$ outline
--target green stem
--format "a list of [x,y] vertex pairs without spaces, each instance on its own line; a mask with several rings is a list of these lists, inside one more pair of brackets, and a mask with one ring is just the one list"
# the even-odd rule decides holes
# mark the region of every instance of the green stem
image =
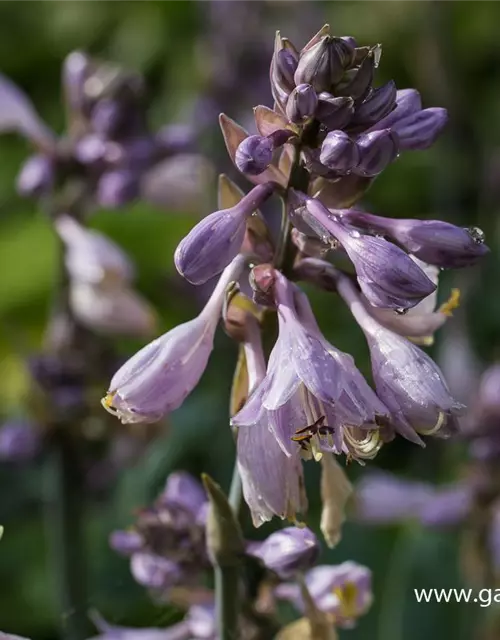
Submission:
[[238,566],[215,566],[215,583],[216,605],[218,628],[220,631],[220,640],[237,640],[240,636],[238,624],[239,604],[239,576],[240,570]]
[[46,523],[51,552],[52,564],[59,602],[59,619],[61,627],[61,637],[67,640],[84,640],[89,637],[90,627],[87,612],[86,582],[85,577],[86,571],[84,554],[83,525],[83,501],[84,497],[81,472],[76,444],[67,431],[69,424],[56,430],[49,446],[50,450],[46,462]]

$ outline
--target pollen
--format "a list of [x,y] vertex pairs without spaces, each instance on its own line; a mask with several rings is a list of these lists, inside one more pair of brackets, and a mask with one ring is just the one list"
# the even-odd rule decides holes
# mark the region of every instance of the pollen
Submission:
[[115,392],[111,392],[113,393],[108,393],[105,397],[101,399],[101,404],[106,411],[107,411],[113,415],[117,415],[117,412],[113,405],[114,396],[116,395]]
[[453,314],[453,311],[459,307],[460,301],[460,289],[456,288],[452,288],[449,299],[444,303],[443,303],[439,309],[440,313],[450,318]]
[[355,618],[360,613],[357,601],[358,597],[358,590],[355,584],[351,583],[347,583],[343,586],[334,588],[332,592],[336,595],[340,602],[340,616],[344,618]]

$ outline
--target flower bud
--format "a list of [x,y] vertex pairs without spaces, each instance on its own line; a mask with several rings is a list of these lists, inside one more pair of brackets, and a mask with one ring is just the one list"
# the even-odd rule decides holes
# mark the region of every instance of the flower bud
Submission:
[[374,55],[371,51],[364,59],[358,68],[347,71],[342,81],[335,90],[336,95],[349,96],[355,100],[362,100],[368,93],[372,84],[375,65]]
[[376,131],[360,135],[357,139],[357,143],[359,151],[359,162],[354,170],[355,174],[371,177],[375,176],[382,172],[398,155],[399,147],[398,138],[391,129],[385,129],[380,131]]
[[359,150],[356,143],[343,131],[338,130],[329,133],[324,140],[321,148],[320,159],[321,163],[331,169],[336,171],[341,174],[346,174],[351,172],[358,164],[360,160]]
[[141,550],[144,545],[144,540],[142,535],[137,531],[131,529],[129,530],[119,530],[112,532],[109,539],[110,547],[118,553],[125,556],[129,556]]
[[355,114],[353,118],[353,123],[366,125],[376,123],[390,113],[394,108],[396,104],[396,96],[397,92],[395,83],[391,81],[379,88],[374,90],[369,96],[361,105],[357,107]]
[[0,460],[16,462],[26,462],[34,459],[41,449],[41,439],[39,431],[31,424],[27,422],[19,420],[13,420],[6,423],[0,427]]
[[315,114],[315,117],[330,130],[341,129],[349,123],[354,112],[353,103],[352,98],[343,96],[339,97],[335,97],[327,92],[321,92],[318,97],[319,99]]
[[181,570],[178,564],[164,557],[146,552],[133,554],[130,565],[132,575],[137,582],[146,588],[162,590],[167,588],[179,582],[181,575]]
[[301,84],[293,90],[288,99],[286,107],[286,114],[290,121],[294,123],[299,123],[308,118],[313,117],[318,102],[318,98],[316,93],[312,86],[307,84]]
[[134,172],[127,170],[118,170],[114,171],[110,171],[102,175],[98,183],[96,196],[99,204],[104,207],[111,208],[117,208],[127,204],[134,200],[139,195],[139,182],[138,177]]
[[18,174],[16,187],[19,194],[26,197],[45,195],[52,187],[54,182],[54,161],[46,155],[38,154],[30,156],[23,165],[19,174]]
[[343,75],[345,68],[349,66],[353,58],[354,51],[350,44],[340,38],[329,36],[324,36],[314,45],[302,53],[294,76],[295,84],[299,85],[303,83],[311,84],[317,92],[328,91],[331,87],[339,82]]
[[195,226],[191,231],[179,244],[175,252],[174,260],[178,271],[190,282],[194,284],[201,284],[222,271],[240,251],[245,236],[246,220],[272,193],[274,189],[273,182],[255,186],[235,207],[212,213]]
[[70,109],[74,111],[81,112],[85,109],[85,105],[84,84],[91,67],[91,61],[85,54],[79,51],[74,51],[67,56],[63,65],[62,78],[66,100]]
[[246,553],[260,560],[269,569],[273,571],[282,579],[289,579],[298,573],[310,568],[318,558],[320,549],[318,541],[314,533],[306,527],[287,527],[270,535],[264,542],[255,542],[247,544]]
[[276,52],[275,57],[275,71],[278,81],[283,87],[291,91],[295,85],[294,78],[294,74],[297,68],[298,62],[296,55],[288,48],[284,48]]
[[273,150],[274,150],[272,140],[268,137],[264,137],[256,135],[252,135],[242,141],[236,150],[235,161],[236,166],[242,173],[246,173],[252,175],[257,175],[261,173],[268,167],[272,160]]
[[90,117],[93,130],[98,134],[108,138],[115,138],[124,124],[126,117],[126,109],[124,105],[116,100],[109,98],[103,98],[96,103],[93,108]]
[[440,108],[430,108],[424,110],[418,111],[398,121],[390,128],[398,134],[401,149],[423,150],[429,148],[435,141],[444,127],[448,118],[446,109]]
[[370,131],[389,128],[395,125],[396,123],[410,115],[420,111],[421,109],[421,100],[419,92],[414,89],[405,89],[396,91],[396,107],[387,115],[369,129]]

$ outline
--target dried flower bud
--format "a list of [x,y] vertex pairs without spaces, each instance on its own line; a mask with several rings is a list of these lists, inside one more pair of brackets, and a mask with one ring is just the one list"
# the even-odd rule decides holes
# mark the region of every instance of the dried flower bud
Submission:
[[296,123],[300,123],[305,119],[312,117],[314,115],[318,102],[318,98],[316,93],[312,86],[307,84],[301,84],[296,87],[289,96],[286,107],[286,113],[291,122]]
[[356,140],[359,151],[359,162],[354,170],[355,174],[371,177],[379,174],[398,156],[399,148],[398,136],[390,128],[361,135]]
[[264,542],[252,542],[247,545],[246,553],[262,561],[265,566],[276,573],[282,579],[290,579],[299,572],[309,569],[316,561],[319,555],[319,543],[314,533],[306,527],[287,527],[270,535]]
[[321,147],[320,160],[322,164],[335,171],[341,174],[348,174],[360,163],[360,155],[357,144],[343,131],[338,130],[329,133],[326,137]]

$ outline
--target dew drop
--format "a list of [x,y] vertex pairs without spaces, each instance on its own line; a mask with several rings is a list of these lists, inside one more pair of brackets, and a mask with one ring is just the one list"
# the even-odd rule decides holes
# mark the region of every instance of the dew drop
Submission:
[[473,226],[466,229],[469,234],[473,240],[476,244],[483,244],[485,241],[485,235],[483,231],[478,227]]
[[407,314],[408,313],[408,309],[406,308],[399,308],[395,309],[396,314],[402,316]]

